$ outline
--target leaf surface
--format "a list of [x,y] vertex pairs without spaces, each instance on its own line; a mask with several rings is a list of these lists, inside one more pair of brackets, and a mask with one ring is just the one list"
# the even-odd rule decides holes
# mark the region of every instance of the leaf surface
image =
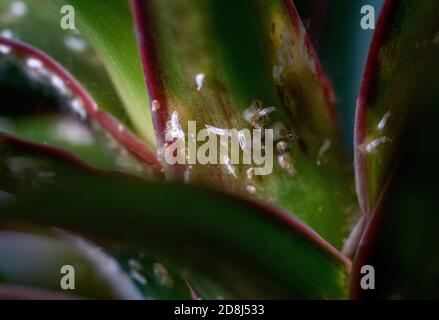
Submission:
[[[65,15],[61,14],[61,2],[50,0],[22,0],[18,3],[14,0],[3,0],[0,5],[0,24],[1,36],[27,43],[51,56],[77,79],[93,98],[101,110],[111,114],[127,127],[134,131],[133,125],[125,110],[124,105],[107,72],[104,68],[102,61],[91,44],[78,28],[64,30],[59,23]],[[79,26],[76,22],[75,27]]]
[[[165,165],[165,155],[170,153],[168,136],[190,137],[188,121],[196,121],[196,130],[208,128],[215,135],[223,129],[274,129],[273,174],[254,177],[255,164],[247,165],[233,163],[229,155],[217,157],[216,164],[206,165],[195,164],[179,166],[167,166],[168,175],[180,177],[191,183],[206,185],[235,194],[263,199],[279,204],[299,217],[337,247],[341,247],[356,214],[352,183],[336,122],[332,89],[317,59],[311,43],[291,1],[198,1],[184,2],[171,0],[167,1],[133,1],[133,11],[136,18],[147,83],[153,106],[153,120],[159,140],[159,152]],[[241,144],[241,150],[249,152],[251,143]]]
[[[300,222],[277,209],[194,187],[160,183],[151,183],[129,177],[108,175],[85,169],[67,158],[63,163],[59,154],[51,171],[58,172],[54,181],[39,184],[24,182],[22,176],[9,175],[7,180],[1,177],[3,184],[0,189],[9,194],[0,204],[2,221],[21,221],[41,223],[73,231],[135,245],[142,249],[146,254],[170,266],[185,278],[202,298],[301,298],[306,299],[329,298],[341,299],[346,297],[347,292],[346,281],[350,262],[323,239]],[[1,159],[14,155],[17,151],[22,158],[29,146],[12,143]],[[50,168],[53,155],[44,150],[34,150],[29,156],[41,156],[46,169]],[[38,170],[33,170],[25,176],[30,180],[37,176]],[[6,171],[2,165],[0,172]]]
[[103,243],[96,244],[82,237],[58,230],[52,230],[45,228],[8,226],[1,227],[0,236],[0,282],[4,285],[24,286],[48,290],[58,291],[65,294],[69,293],[68,289],[61,287],[61,284],[75,286],[71,293],[78,297],[100,299],[191,299],[191,291],[182,278],[173,273],[161,263],[153,261],[145,257],[140,258],[126,249],[113,249],[111,245]]
[[[437,186],[438,172],[435,168],[439,154],[434,144],[437,128],[439,93],[439,3],[435,1],[387,1],[373,42],[357,111],[357,174],[363,207],[370,221],[359,247],[352,274],[352,296],[356,298],[389,299],[438,299],[438,273],[439,257],[436,246],[439,241],[437,230],[438,223]],[[360,286],[361,269],[365,264],[375,267],[376,290],[362,290]]]
[[136,42],[136,36],[129,8],[128,1],[122,0],[110,1],[66,0],[58,0],[59,7],[63,5],[72,5],[75,10],[78,28],[93,46],[113,82],[116,89],[124,104],[125,109],[136,132],[149,146],[154,147],[156,142],[152,125],[151,116],[149,109],[150,104],[141,70],[141,63],[139,51]]
[[95,166],[112,170],[121,170],[140,173],[149,167],[158,172],[160,167],[153,152],[126,127],[120,122],[109,114],[100,110],[95,101],[73,76],[60,65],[48,56],[33,47],[10,39],[0,38],[0,45],[3,50],[0,56],[0,74],[2,103],[0,107],[0,130],[7,134],[38,143],[51,145],[72,153]]

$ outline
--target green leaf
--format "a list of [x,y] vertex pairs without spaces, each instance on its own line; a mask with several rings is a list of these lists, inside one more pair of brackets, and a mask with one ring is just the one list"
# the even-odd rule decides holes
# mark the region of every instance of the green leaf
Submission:
[[14,230],[0,230],[0,283],[19,285],[62,291],[60,284],[63,274],[60,269],[65,265],[74,266],[75,290],[70,292],[78,296],[83,297],[106,299],[139,299],[141,295],[128,275],[124,273],[114,260],[107,256],[96,247],[79,238],[64,234],[55,232],[44,234],[22,232]]
[[406,125],[419,112],[437,103],[438,99],[439,66],[437,62],[438,40],[437,2],[428,0],[419,5],[412,1],[406,1],[400,6],[393,1],[387,1],[384,11],[384,17],[377,28],[358,102],[355,145],[356,153],[357,188],[363,210],[368,217],[372,214],[383,188],[394,169],[399,153],[399,149],[405,142],[402,137],[406,130]]
[[361,82],[368,51],[374,30],[363,30],[359,24],[362,18],[361,9],[364,5],[372,5],[375,10],[375,18],[379,14],[384,0],[295,0],[299,12],[315,45],[322,64],[333,84],[337,99],[337,108],[341,121],[341,129],[343,133],[345,145],[352,151],[353,147],[353,139],[352,135],[354,124],[356,101],[359,87]]
[[155,140],[144,79],[141,70],[141,62],[128,3],[126,0],[106,1],[70,0],[57,0],[60,9],[62,4],[72,5],[75,9],[77,26],[93,46],[112,80],[122,100],[136,132],[141,136],[143,140],[151,146],[155,146]]
[[55,291],[40,289],[31,288],[22,286],[6,285],[0,284],[0,299],[3,300],[74,300],[78,298],[71,295],[60,293]]
[[4,134],[0,132],[0,190],[6,195],[0,199],[0,206],[6,201],[15,200],[15,194],[31,192],[42,189],[46,186],[54,183],[59,177],[68,178],[66,177],[84,174],[88,172],[98,172],[83,161],[62,150],[47,146],[24,141]]
[[183,276],[175,272],[168,266],[145,254],[141,246],[125,245],[106,246],[106,252],[116,259],[125,272],[129,274],[142,294],[147,299],[151,299],[170,300],[183,299],[187,300],[196,298],[189,283]]
[[[356,208],[353,184],[336,123],[333,93],[316,57],[308,37],[291,1],[253,1],[247,0],[195,1],[185,2],[172,0],[168,1],[133,1],[133,8],[137,21],[140,43],[143,50],[145,71],[150,96],[153,101],[153,116],[162,155],[168,151],[165,136],[177,123],[188,136],[188,121],[196,121],[198,131],[208,126],[223,129],[251,129],[255,127],[275,128],[275,138],[282,152],[274,151],[274,169],[271,175],[254,177],[252,165],[196,165],[179,168],[168,167],[168,173],[176,172],[192,183],[207,185],[239,195],[271,200],[299,217],[339,249],[355,219]],[[272,113],[265,116],[259,115],[262,110]]]
[[[66,294],[70,293],[82,298],[105,299],[191,299],[191,292],[182,278],[173,273],[161,263],[152,261],[146,257],[137,258],[137,255],[125,249],[111,249],[111,245],[105,243],[97,245],[81,237],[62,231],[31,227],[2,226],[0,233],[0,283],[10,285],[17,285],[56,291]],[[61,287],[61,282],[67,275],[71,277],[67,284],[74,284],[74,290],[70,291]],[[72,269],[62,271],[65,265]]]
[[100,110],[110,113],[128,128],[133,129],[133,126],[107,72],[103,67],[102,62],[90,44],[78,30],[63,30],[60,25],[61,15],[61,6],[52,0],[21,0],[19,5],[23,8],[20,14],[13,10],[17,5],[16,0],[3,0],[0,4],[0,28],[2,36],[12,35],[14,39],[28,43],[44,52],[52,57],[78,79],[96,102]]
[[114,170],[121,170],[139,174],[149,171],[148,167],[158,171],[160,167],[153,152],[121,123],[110,115],[101,111],[97,108],[96,103],[73,77],[65,69],[43,53],[28,45],[7,39],[0,39],[0,46],[4,49],[0,55],[0,94],[2,98],[2,105],[0,109],[0,130],[11,135],[27,140],[60,148],[72,153],[93,165],[97,167]]
[[[153,183],[121,176],[115,177],[89,170],[81,174],[82,169],[69,160],[60,161],[59,157],[53,164],[64,166],[67,170],[53,168],[59,172],[52,183],[42,183],[37,187],[29,183],[23,183],[22,176],[9,175],[9,181],[0,176],[4,186],[20,185],[20,188],[8,189],[0,188],[13,195],[1,203],[0,215],[3,221],[9,220],[41,223],[63,228],[138,246],[149,256],[162,261],[184,276],[194,289],[202,298],[295,298],[310,299],[325,298],[344,299],[347,293],[346,285],[349,261],[325,241],[303,224],[274,208],[241,200],[195,187],[160,183]],[[43,155],[42,162],[49,166],[52,155],[42,150],[33,150],[21,145],[12,145],[8,152],[10,157],[16,152],[32,151],[29,156]],[[0,166],[0,173],[8,169]]]
[[[371,218],[359,248],[352,273],[352,296],[356,298],[383,299],[435,299],[439,298],[438,279],[439,254],[435,247],[439,240],[437,229],[439,222],[437,211],[438,178],[437,161],[439,153],[433,142],[437,131],[439,95],[439,64],[437,59],[439,52],[439,3],[433,0],[423,1],[387,1],[377,30],[369,60],[357,117],[357,145],[360,149],[357,160],[363,200],[363,204]],[[375,290],[364,290],[360,289],[361,268],[364,264],[375,267]],[[389,137],[388,141],[370,149],[368,153],[362,152],[365,146],[380,137]],[[387,125],[380,125],[385,117]]]

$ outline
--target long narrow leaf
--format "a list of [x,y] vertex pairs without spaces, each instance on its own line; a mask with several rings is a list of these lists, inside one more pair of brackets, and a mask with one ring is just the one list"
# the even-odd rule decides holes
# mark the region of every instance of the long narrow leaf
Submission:
[[[93,47],[79,30],[77,22],[75,25],[76,29],[70,29],[64,30],[60,25],[60,21],[64,21],[64,15],[61,15],[61,4],[55,0],[22,0],[18,2],[14,0],[5,0],[0,3],[0,25],[1,35],[10,38],[27,43],[51,56],[78,80],[94,99],[101,110],[109,113],[116,117],[119,121],[132,130],[134,129],[131,119],[127,115],[125,107],[101,61]],[[69,21],[78,22],[74,19]]]
[[[52,182],[36,180],[38,188],[33,187],[32,183],[21,183],[23,176],[10,176],[6,187],[16,185],[13,189],[0,188],[12,195],[11,199],[2,201],[0,213],[2,220],[37,222],[109,239],[135,244],[147,254],[173,267],[184,275],[196,292],[207,298],[304,298],[308,299],[327,298],[341,299],[346,297],[347,291],[346,285],[349,261],[319,236],[304,225],[283,212],[268,206],[251,203],[197,188],[170,184],[158,184],[121,177],[106,176],[89,170],[81,174],[82,168],[68,162],[64,162],[54,161],[57,166],[64,165],[66,169],[51,169],[58,174]],[[45,170],[50,170],[51,156],[34,150],[32,156],[45,156],[39,163],[46,165]],[[17,152],[22,158],[28,147],[21,145],[12,145],[8,152],[10,156]],[[28,180],[38,176],[38,170],[28,171]]]
[[146,93],[145,82],[142,76],[140,55],[136,42],[136,36],[127,0],[104,1],[72,0],[57,0],[58,5],[72,5],[75,10],[78,27],[92,44],[110,76],[125,106],[127,112],[136,131],[148,145],[155,146],[155,140],[149,108],[150,104]]
[[[352,293],[353,297],[386,299],[435,298],[439,297],[437,271],[439,256],[435,246],[439,241],[437,229],[439,222],[437,213],[438,175],[436,164],[439,155],[434,143],[437,127],[439,96],[439,64],[437,58],[439,54],[439,2],[432,0],[421,1],[408,0],[404,1],[387,1],[374,40],[359,101],[356,128],[358,190],[365,213],[370,221],[360,245],[353,270]],[[375,267],[375,290],[362,290],[361,280],[364,276],[361,272],[364,265]]]
[[[10,39],[0,38],[0,46],[4,49],[0,55],[1,79],[8,79],[2,87],[5,92],[0,109],[0,115],[3,121],[0,130],[5,131],[9,134],[40,143],[51,144],[85,157],[96,165],[111,166],[111,162],[118,159],[117,153],[127,150],[131,155],[133,164],[137,161],[158,171],[160,170],[155,154],[127,128],[112,116],[99,110],[95,101],[83,88],[76,79],[61,66],[45,54],[29,46]],[[60,96],[60,101],[50,101],[47,106],[41,106],[41,100],[38,95],[42,97],[47,88],[54,88],[54,94]],[[25,81],[30,81],[29,87],[37,85],[42,87],[41,91],[32,95],[25,95],[18,91],[26,88]],[[109,149],[109,139],[101,135],[108,131],[115,141],[116,149],[112,153]],[[100,130],[95,128],[92,122],[96,122]],[[124,155],[128,162],[130,156]],[[62,109],[62,103],[67,107]],[[53,106],[59,105],[58,109]]]
[[334,98],[331,87],[317,59],[311,43],[291,1],[271,1],[229,0],[184,2],[174,1],[133,1],[133,11],[136,18],[147,83],[153,107],[153,118],[159,141],[159,154],[163,156],[170,150],[166,135],[175,131],[188,138],[188,121],[196,121],[197,130],[208,128],[217,135],[223,129],[273,128],[275,137],[274,168],[272,175],[254,177],[254,165],[231,165],[227,159],[217,159],[227,165],[186,165],[182,167],[167,166],[167,173],[183,176],[187,182],[208,185],[235,194],[271,200],[294,213],[337,247],[341,247],[351,225],[355,220],[356,207],[348,165],[345,161],[335,117]]

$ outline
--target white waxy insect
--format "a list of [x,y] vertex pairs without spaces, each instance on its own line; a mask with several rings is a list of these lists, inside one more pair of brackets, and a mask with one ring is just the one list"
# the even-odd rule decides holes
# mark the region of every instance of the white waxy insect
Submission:
[[14,34],[11,30],[7,29],[0,31],[0,36],[7,39],[12,39],[14,38]]
[[87,113],[84,107],[84,105],[81,99],[77,98],[74,98],[70,103],[70,107],[74,113],[78,115],[81,120],[85,120],[87,117]]
[[393,141],[389,138],[384,136],[380,137],[378,137],[378,138],[366,144],[366,145],[364,148],[365,151],[370,154],[375,153],[378,147],[383,144],[388,143]]
[[206,125],[206,127],[207,131],[211,133],[216,135],[223,136],[227,134],[227,129],[223,129],[208,125]]
[[290,155],[288,153],[284,153],[284,154],[279,155],[278,160],[280,167],[286,171],[290,174],[293,175],[296,173],[293,164],[293,162]]
[[264,117],[267,116],[272,113],[276,111],[276,108],[274,107],[269,107],[265,108],[259,111],[259,115]]
[[254,168],[250,168],[246,170],[247,179],[249,179],[249,180],[253,179],[256,173],[256,169]]
[[161,285],[169,287],[172,286],[172,281],[168,272],[167,268],[163,265],[159,263],[155,263],[153,266],[153,270],[154,274],[158,280]]
[[34,58],[28,58],[26,61],[26,66],[31,69],[42,69],[43,67],[43,62],[41,60]]
[[255,194],[257,191],[256,187],[252,185],[247,185],[246,188],[247,192],[251,194]]
[[175,110],[171,116],[171,119],[167,122],[166,139],[168,141],[170,141],[174,139],[185,139],[185,134],[181,127],[179,120],[179,116],[177,112]]
[[275,123],[274,123],[272,128],[273,130],[273,137],[274,141],[278,141],[284,139],[288,139],[289,137],[290,132],[289,131],[286,127],[284,123],[279,121]]
[[7,45],[0,44],[0,54],[7,55],[11,53],[12,52],[12,48],[9,46],[5,46]]
[[198,73],[195,78],[195,80],[197,87],[197,91],[200,91],[203,87],[205,78],[205,74],[203,73]]
[[382,131],[386,126],[391,116],[391,112],[389,110],[383,117],[378,124],[377,129],[380,131]]
[[25,2],[21,1],[13,1],[10,6],[9,10],[12,16],[19,18],[23,17],[27,14],[28,10],[27,4]]
[[159,110],[161,106],[160,105],[159,101],[157,100],[153,100],[151,106],[152,111],[155,112]]
[[232,165],[230,158],[228,156],[224,156],[223,159],[224,164],[226,167],[228,172],[236,178],[237,178],[236,172],[236,168]]
[[80,53],[84,52],[87,50],[88,46],[85,40],[77,36],[76,36],[69,35],[64,38],[64,42],[65,46],[75,52]]
[[276,148],[279,153],[285,153],[283,152],[287,151],[288,147],[288,143],[285,141],[280,141],[276,144]]
[[319,166],[321,165],[321,161],[326,152],[330,149],[332,144],[331,140],[327,139],[325,139],[325,140],[321,146],[318,153],[317,160],[317,165]]
[[55,75],[53,75],[50,77],[50,81],[51,83],[60,94],[64,95],[68,93],[68,90],[65,84],[64,80],[59,77]]
[[130,268],[130,275],[133,279],[141,284],[146,285],[147,283],[147,281],[145,277],[142,272],[143,272],[143,268],[141,264],[137,261],[133,259],[128,260],[128,264]]

